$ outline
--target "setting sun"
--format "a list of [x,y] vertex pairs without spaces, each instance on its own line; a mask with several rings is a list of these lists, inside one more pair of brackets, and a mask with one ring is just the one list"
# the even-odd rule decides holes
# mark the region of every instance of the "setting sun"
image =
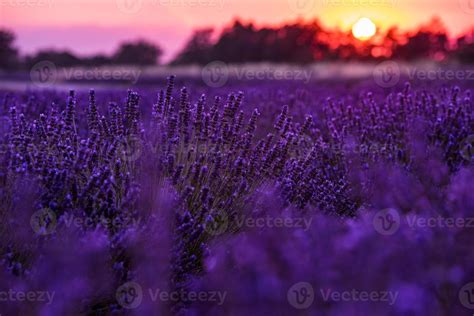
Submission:
[[376,32],[376,25],[368,18],[361,18],[353,25],[352,30],[353,35],[358,39],[362,40],[366,40],[372,37]]

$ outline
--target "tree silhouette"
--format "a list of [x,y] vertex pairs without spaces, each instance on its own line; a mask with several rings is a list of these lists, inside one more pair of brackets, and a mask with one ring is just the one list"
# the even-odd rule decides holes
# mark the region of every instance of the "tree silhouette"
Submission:
[[474,63],[474,28],[471,32],[460,37],[457,41],[457,49],[453,54],[460,62],[465,63]]
[[7,30],[0,30],[0,69],[4,69],[8,70],[15,69],[18,64],[18,53],[17,49],[12,46],[15,40],[15,35],[11,32]]
[[420,28],[416,34],[407,37],[407,43],[404,45],[399,45],[394,52],[394,57],[407,60],[413,60],[427,58],[431,58],[438,59],[446,56],[448,52],[448,37],[445,28],[440,19],[435,17],[431,20],[429,24]]
[[40,51],[33,56],[26,57],[25,62],[27,68],[31,69],[37,63],[45,61],[49,61],[53,63],[59,67],[69,67],[82,65],[82,60],[70,52],[66,51],[43,50],[45,51]]
[[113,60],[114,64],[139,65],[156,65],[163,52],[161,48],[151,43],[144,40],[139,40],[135,42],[129,42],[123,43],[115,54]]
[[179,54],[173,63],[174,64],[191,64],[195,63],[200,64],[204,64],[210,62],[211,58],[211,50],[213,46],[212,39],[211,39],[213,32],[213,28],[208,28],[202,29],[195,30],[193,34],[189,40],[186,44],[184,48]]
[[[390,58],[399,60],[412,61],[420,59],[444,60],[448,58],[466,63],[474,63],[474,30],[458,38],[455,45],[451,45],[445,27],[439,18],[434,17],[429,23],[413,31],[402,32],[395,26],[384,32],[380,31],[370,40],[363,42],[355,38],[350,31],[323,28],[318,20],[306,21],[301,20],[277,26],[256,27],[253,23],[245,23],[237,19],[224,29],[214,41],[213,37],[214,31],[210,28],[195,30],[187,43],[171,64],[199,64],[203,65],[215,60],[231,63],[262,62],[287,63],[311,63],[317,61],[336,61],[340,60],[377,61]],[[162,49],[151,42],[140,40],[122,43],[112,56],[102,55],[79,57],[68,51],[44,50],[20,60],[13,45],[15,37],[12,32],[0,29],[0,69],[14,69],[19,66],[28,69],[40,61],[50,61],[59,67],[117,65],[156,65],[163,53]]]
[[197,63],[204,64],[212,60],[219,60],[231,63],[258,62],[264,61],[277,62],[307,63],[325,58],[329,50],[328,44],[318,40],[318,35],[326,33],[316,20],[306,24],[299,21],[279,27],[266,27],[258,29],[251,23],[246,24],[236,19],[231,26],[224,29],[217,41],[213,44],[211,40],[212,30],[208,29],[195,32],[191,39],[174,61],[175,64],[182,64]]

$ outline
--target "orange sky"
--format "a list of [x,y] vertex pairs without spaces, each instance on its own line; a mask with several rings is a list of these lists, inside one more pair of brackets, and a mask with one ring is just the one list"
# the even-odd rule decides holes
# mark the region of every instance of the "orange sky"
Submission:
[[81,54],[104,52],[109,53],[114,50],[120,41],[140,37],[146,38],[156,42],[166,49],[165,59],[169,59],[185,42],[193,28],[207,26],[221,27],[227,24],[235,17],[254,21],[258,24],[274,24],[302,17],[306,19],[318,17],[325,26],[347,29],[361,17],[369,17],[381,28],[397,24],[402,29],[412,28],[421,23],[427,22],[432,16],[440,16],[452,34],[458,34],[470,28],[474,19],[474,0],[0,0],[0,26],[14,30],[18,37],[17,44],[24,53],[47,47],[67,48]]

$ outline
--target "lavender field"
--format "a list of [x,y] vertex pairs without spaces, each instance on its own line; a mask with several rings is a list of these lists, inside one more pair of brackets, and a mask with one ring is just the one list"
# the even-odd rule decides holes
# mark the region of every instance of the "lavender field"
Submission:
[[135,86],[132,90],[111,89],[67,91],[53,89],[0,90],[0,276],[0,315],[470,315],[474,306],[474,275],[472,243],[474,236],[474,149],[474,106],[470,82],[413,81],[383,89],[371,80],[346,80],[303,83],[293,81],[239,82],[216,88],[172,76],[154,87]]

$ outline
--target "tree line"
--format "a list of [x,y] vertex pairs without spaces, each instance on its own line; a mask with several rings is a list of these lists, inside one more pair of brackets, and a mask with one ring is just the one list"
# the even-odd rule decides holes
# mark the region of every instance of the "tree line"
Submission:
[[109,56],[102,54],[86,57],[80,57],[69,51],[65,50],[61,51],[49,49],[47,50],[41,50],[34,54],[21,57],[18,50],[14,47],[15,36],[11,31],[5,30],[0,30],[0,69],[12,70],[29,69],[39,62],[47,60],[53,62],[57,67],[92,66],[121,65],[137,65],[144,66],[157,64],[164,51],[157,45],[145,40],[140,40],[125,42],[119,45],[116,51]]
[[[409,61],[430,59],[439,61],[446,60],[454,60],[464,63],[474,63],[474,30],[453,40],[449,38],[447,30],[439,18],[434,19],[412,31],[401,31],[398,27],[393,27],[383,32],[378,32],[371,40],[361,41],[353,37],[350,31],[324,28],[318,20],[306,21],[299,20],[276,27],[258,27],[251,23],[246,23],[237,19],[215,37],[216,30],[209,28],[195,30],[183,48],[171,62],[172,65],[199,64],[203,65],[215,60],[231,63],[260,62],[289,63],[298,63],[302,64],[323,61],[367,61],[393,59]],[[143,66],[159,64],[164,50],[158,45],[145,40],[139,40],[122,43],[112,55],[98,55],[87,57],[79,57],[68,51],[42,50],[32,55],[21,57],[14,45],[15,35],[9,30],[0,30],[0,69],[29,69],[39,61],[48,60],[61,67],[119,65],[139,65]]]
[[417,30],[401,31],[398,27],[393,27],[383,32],[379,32],[371,39],[367,41],[361,41],[355,38],[350,31],[330,30],[325,28],[316,20],[306,22],[298,21],[277,27],[257,27],[252,23],[247,23],[237,20],[229,27],[225,28],[215,41],[213,38],[215,31],[211,28],[196,30],[180,53],[172,63],[177,64],[205,64],[214,60],[232,63],[255,62],[265,61],[269,62],[310,63],[319,61],[350,60],[368,61],[373,60],[393,59],[411,61],[423,59],[430,59],[439,61],[452,59],[465,63],[474,63],[474,29],[470,32],[453,40],[449,38],[448,33],[440,19],[435,17],[426,24],[420,26]]

